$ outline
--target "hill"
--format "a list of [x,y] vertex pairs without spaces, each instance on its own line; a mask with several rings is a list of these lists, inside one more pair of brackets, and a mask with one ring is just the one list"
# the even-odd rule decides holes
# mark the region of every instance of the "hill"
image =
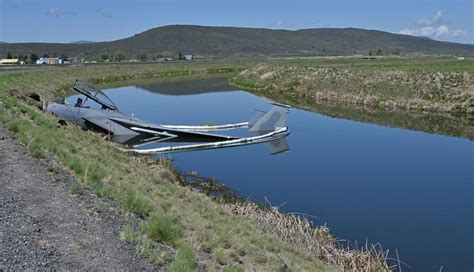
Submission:
[[411,36],[389,33],[381,31],[350,28],[339,29],[333,28],[308,29],[292,31],[288,30],[276,30],[256,28],[222,27],[194,26],[190,25],[171,25],[151,29],[128,38],[107,42],[99,42],[83,44],[42,43],[16,43],[0,44],[0,55],[5,57],[8,51],[15,55],[20,54],[34,54],[42,55],[46,53],[50,55],[59,55],[64,54],[71,57],[95,58],[104,53],[123,52],[127,58],[136,58],[137,54],[154,55],[158,53],[167,51],[188,53],[198,55],[218,55],[216,56],[247,54],[283,54],[303,52],[326,55],[350,55],[355,52],[363,54],[380,49],[384,52],[391,53],[395,50],[399,50],[403,53],[447,54],[463,54],[474,55],[474,45],[469,45],[438,41]]
[[72,44],[85,44],[94,43],[92,41],[80,40],[81,41],[76,41],[69,43]]

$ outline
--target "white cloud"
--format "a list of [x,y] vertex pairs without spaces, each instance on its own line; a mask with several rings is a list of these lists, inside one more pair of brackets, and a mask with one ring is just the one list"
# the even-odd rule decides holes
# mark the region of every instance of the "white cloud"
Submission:
[[61,8],[51,8],[47,10],[47,14],[53,16],[59,17],[63,15],[63,12]]
[[418,20],[417,23],[420,27],[412,28],[406,28],[401,30],[400,33],[401,34],[416,36],[437,37],[456,37],[465,35],[467,33],[463,30],[457,29],[450,29],[447,24],[442,24],[443,12],[440,10],[430,19],[423,18]]
[[442,16],[443,16],[443,12],[441,11],[437,11],[437,13],[432,17],[434,18],[429,19],[423,18],[418,20],[417,23],[419,25],[424,26],[428,26],[437,25],[441,24]]
[[441,22],[442,16],[443,16],[442,11],[438,11],[434,17],[433,18],[433,23],[438,24],[442,23]]
[[57,7],[51,7],[53,8],[49,8],[46,12],[46,15],[51,16],[56,16],[54,17],[58,18],[64,15],[76,15],[76,13],[72,11],[66,11],[61,8]]

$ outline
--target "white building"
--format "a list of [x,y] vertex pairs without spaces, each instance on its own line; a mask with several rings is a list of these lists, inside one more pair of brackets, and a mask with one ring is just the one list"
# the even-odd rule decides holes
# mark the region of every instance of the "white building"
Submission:
[[19,63],[19,59],[2,59],[1,61],[0,59],[0,64],[17,64]]
[[41,58],[36,61],[36,64],[63,64],[63,59],[61,58]]

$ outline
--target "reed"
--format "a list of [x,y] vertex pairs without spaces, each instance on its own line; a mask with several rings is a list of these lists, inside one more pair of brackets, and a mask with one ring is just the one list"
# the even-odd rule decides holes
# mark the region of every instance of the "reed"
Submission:
[[253,203],[247,202],[246,203],[230,204],[224,204],[223,207],[233,213],[244,217],[256,222],[258,226],[266,232],[275,235],[292,244],[311,251],[314,257],[328,264],[333,265],[345,271],[394,271],[396,267],[390,266],[387,262],[388,251],[383,250],[380,244],[372,245],[367,244],[361,248],[352,249],[348,247],[341,246],[340,241],[332,236],[328,227],[324,225],[315,227],[306,217],[290,214],[281,213],[276,206],[265,209]]

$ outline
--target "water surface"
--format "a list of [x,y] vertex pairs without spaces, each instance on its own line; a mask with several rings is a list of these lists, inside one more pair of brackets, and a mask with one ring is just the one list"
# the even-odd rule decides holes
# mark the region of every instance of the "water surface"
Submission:
[[[183,171],[196,170],[202,175],[212,177],[232,188],[240,195],[262,203],[266,199],[274,205],[280,206],[283,211],[309,214],[315,224],[327,224],[335,235],[364,244],[367,238],[369,242],[379,242],[393,253],[397,249],[401,259],[416,271],[438,271],[442,265],[444,271],[473,271],[474,265],[473,150],[473,142],[467,139],[426,133],[334,118],[307,111],[292,109],[287,122],[293,133],[287,138],[290,148],[289,152],[273,156],[264,144],[233,148],[168,154]],[[184,83],[160,83],[117,88],[106,91],[121,111],[160,124],[217,124],[247,121],[255,114],[255,109],[268,110],[271,106],[262,98],[228,86],[223,80],[201,80]]]

